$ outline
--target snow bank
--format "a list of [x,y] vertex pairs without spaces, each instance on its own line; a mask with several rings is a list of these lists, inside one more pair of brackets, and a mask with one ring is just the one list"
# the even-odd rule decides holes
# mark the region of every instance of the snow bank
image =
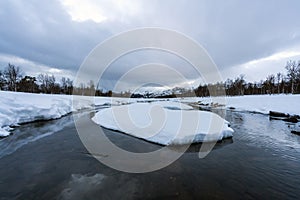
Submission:
[[24,93],[8,92],[0,91],[0,99],[1,97],[0,106],[0,135],[4,136],[9,135],[10,126],[16,126],[20,123],[30,122],[33,121],[47,119],[53,119],[58,118],[70,112],[72,105],[69,98],[65,96],[52,95],[30,94]]
[[[211,98],[187,98],[169,99],[170,101],[159,99],[135,99],[121,98],[99,97],[92,97],[76,96],[74,104],[72,106],[72,96],[64,95],[31,94],[27,93],[0,91],[0,136],[8,136],[13,126],[17,126],[22,123],[30,122],[40,120],[57,119],[73,111],[76,111],[85,108],[91,108],[95,105],[118,105],[131,104],[137,102],[149,102],[144,104],[140,103],[136,105],[128,106],[124,106],[128,109],[134,110],[134,106],[145,105],[149,105],[144,108],[139,108],[140,112],[148,113],[149,109],[155,105],[162,107],[166,114],[171,115],[167,121],[166,119],[166,126],[174,126],[175,123],[171,123],[171,121],[175,121],[182,114],[177,114],[182,112],[184,117],[191,118],[192,113],[197,111],[188,111],[192,109],[189,105],[178,103],[191,103],[200,101],[205,104],[208,103],[212,103]],[[300,115],[300,108],[299,104],[300,100],[300,95],[254,95],[248,96],[244,96],[226,97],[226,108],[233,107],[238,111],[247,111],[268,114],[270,110],[284,113],[288,113],[292,115]],[[117,126],[112,126],[115,123],[111,122],[110,123],[112,129],[120,130]],[[113,112],[108,110],[107,110],[105,115],[111,115],[107,112]],[[201,112],[200,117],[205,116],[204,112]],[[220,103],[217,98],[213,103]],[[109,126],[109,124],[100,124],[104,126]],[[136,113],[136,116],[140,116],[141,114]],[[142,118],[148,116],[148,114],[141,117]],[[130,134],[128,129],[126,133]],[[210,118],[212,114],[208,114]],[[205,133],[205,129],[201,131]],[[201,121],[206,121],[201,118]],[[115,111],[117,108],[113,108]]]
[[232,137],[233,131],[228,125],[228,122],[216,114],[209,112],[193,110],[187,110],[192,108],[181,103],[157,101],[159,102],[147,103],[137,103],[126,105],[112,107],[101,110],[91,119],[96,123],[106,128],[117,130],[136,137],[144,139],[148,141],[164,145],[177,144],[185,144],[194,142],[213,141],[222,140],[223,138]]
[[72,96],[68,95],[59,95],[37,94],[14,92],[0,91],[0,136],[6,136],[10,134],[11,128],[13,126],[17,126],[22,123],[30,122],[39,120],[43,120],[56,119],[61,117],[69,113],[85,108],[90,108],[94,105],[100,105],[123,104],[131,101],[128,99],[117,98],[101,97],[93,98],[91,97],[77,96],[75,101],[72,106]]
[[[281,94],[279,95],[250,95],[240,96],[226,97],[226,108],[232,107],[236,109],[234,110],[241,111],[245,111],[256,112],[268,115],[269,111],[274,111],[291,114],[292,115],[300,115],[300,95],[287,95]],[[177,101],[189,103],[196,102],[200,101],[205,104],[208,103],[210,104],[212,102],[211,98],[208,97],[204,98],[193,98],[173,99]],[[213,103],[220,103],[217,98]]]
[[163,101],[159,100],[161,101],[156,100],[156,101],[151,102],[151,105],[157,105],[162,107],[166,109],[175,110],[193,110],[193,107],[190,106],[186,104],[176,102],[168,101]]

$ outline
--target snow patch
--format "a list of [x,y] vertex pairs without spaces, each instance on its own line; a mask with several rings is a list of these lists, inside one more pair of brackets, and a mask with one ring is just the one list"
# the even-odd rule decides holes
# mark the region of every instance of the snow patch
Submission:
[[[204,111],[192,110],[190,106],[175,102],[169,102],[157,101],[159,102],[147,103],[136,103],[125,105],[112,107],[101,110],[91,119],[96,123],[106,128],[120,131],[138,138],[144,139],[148,141],[164,145],[169,145],[184,144],[202,142],[216,141],[233,136],[233,129],[230,128],[228,122],[216,114]],[[170,109],[166,106],[170,106],[177,109]]]

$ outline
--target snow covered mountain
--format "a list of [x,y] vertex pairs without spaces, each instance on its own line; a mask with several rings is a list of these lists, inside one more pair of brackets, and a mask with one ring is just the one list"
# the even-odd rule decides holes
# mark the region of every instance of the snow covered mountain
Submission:
[[172,97],[176,97],[177,94],[181,94],[183,93],[182,88],[173,88],[173,89],[166,87],[142,87],[136,90],[135,90],[131,96],[133,98],[161,98],[166,97],[164,98]]
[[172,91],[169,89],[165,87],[156,87],[146,86],[148,87],[143,87],[139,88],[132,93],[131,97],[136,98],[153,98],[163,96],[167,96],[172,95]]

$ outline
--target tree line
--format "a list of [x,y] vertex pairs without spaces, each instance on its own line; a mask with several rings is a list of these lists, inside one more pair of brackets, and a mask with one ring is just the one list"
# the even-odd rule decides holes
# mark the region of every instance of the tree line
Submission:
[[74,93],[79,95],[94,96],[94,95],[101,96],[112,96],[112,91],[104,92],[100,89],[96,89],[95,84],[91,81],[87,84],[82,84],[78,87],[73,86],[73,82],[70,78],[62,77],[58,82],[54,75],[45,74],[41,73],[37,77],[25,75],[21,68],[12,64],[8,63],[8,65],[2,72],[0,69],[0,90],[19,92],[37,93],[54,94],[65,94],[70,95]]
[[[192,91],[197,96],[203,97],[210,96],[210,91],[217,91],[214,93],[218,94],[225,90],[226,95],[230,96],[243,95],[271,94],[300,94],[300,61],[296,62],[291,60],[287,62],[285,67],[286,71],[286,74],[281,73],[271,74],[267,76],[265,80],[262,80],[258,82],[246,82],[245,75],[241,75],[234,79],[228,79],[224,82],[213,84],[206,84],[202,85],[200,84],[197,88]],[[191,91],[188,91],[187,94],[188,95]]]
[[[228,79],[224,82],[220,82],[215,84],[200,84],[196,89],[175,88],[172,90],[173,94],[167,97],[175,97],[196,96],[200,97],[220,95],[225,93],[229,96],[244,95],[269,94],[300,94],[300,62],[289,60],[285,66],[286,74],[280,73],[268,75],[266,79],[258,82],[246,82],[245,75],[241,75],[233,79]],[[2,72],[0,69],[0,90],[35,93],[58,94],[65,94],[70,95],[72,94],[90,96],[105,96],[128,97],[132,97],[130,91],[115,93],[110,90],[108,91],[104,91],[97,86],[93,81],[88,82],[87,84],[81,83],[80,86],[75,87],[72,80],[63,76],[58,82],[54,75],[40,74],[37,77],[24,75],[21,68],[9,63],[7,67]],[[180,91],[179,93],[175,91]]]
[[300,61],[296,62],[291,60],[286,63],[285,70],[286,68],[286,74],[281,73],[271,74],[267,76],[265,80],[262,80],[258,82],[246,82],[245,75],[241,75],[233,79],[228,79],[224,82],[220,82],[213,84],[200,84],[197,88],[191,89],[179,88],[177,87],[172,89],[172,97],[191,97],[195,96],[199,97],[216,96],[224,95],[231,96],[249,95],[268,94],[300,94]]

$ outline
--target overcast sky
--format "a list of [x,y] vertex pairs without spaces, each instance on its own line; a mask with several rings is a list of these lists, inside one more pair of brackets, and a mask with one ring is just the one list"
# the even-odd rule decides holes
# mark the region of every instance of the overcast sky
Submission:
[[[0,4],[0,68],[5,67],[8,62],[21,67],[26,74],[35,75],[39,73],[50,73],[59,77],[63,75],[69,77],[74,76],[84,59],[95,46],[106,39],[121,32],[136,28],[149,27],[157,27],[170,29],[178,31],[194,39],[204,47],[217,65],[223,78],[231,78],[245,73],[247,81],[258,81],[265,78],[270,73],[285,72],[284,67],[287,60],[300,60],[300,1],[265,0],[249,1],[235,0],[220,1],[209,0],[205,1],[195,0],[165,0],[133,1],[109,0],[105,1],[93,0],[51,0],[47,1],[33,0],[2,0]],[[162,52],[145,51],[127,56],[112,64],[112,69],[105,75],[106,87],[111,87],[110,80],[117,80],[122,74],[121,65],[132,67],[148,63],[159,63],[178,67],[190,81],[198,84],[199,78],[188,64],[172,55]],[[155,70],[151,72],[147,72],[147,76],[156,76]],[[174,81],[170,77],[170,84],[174,85]]]

